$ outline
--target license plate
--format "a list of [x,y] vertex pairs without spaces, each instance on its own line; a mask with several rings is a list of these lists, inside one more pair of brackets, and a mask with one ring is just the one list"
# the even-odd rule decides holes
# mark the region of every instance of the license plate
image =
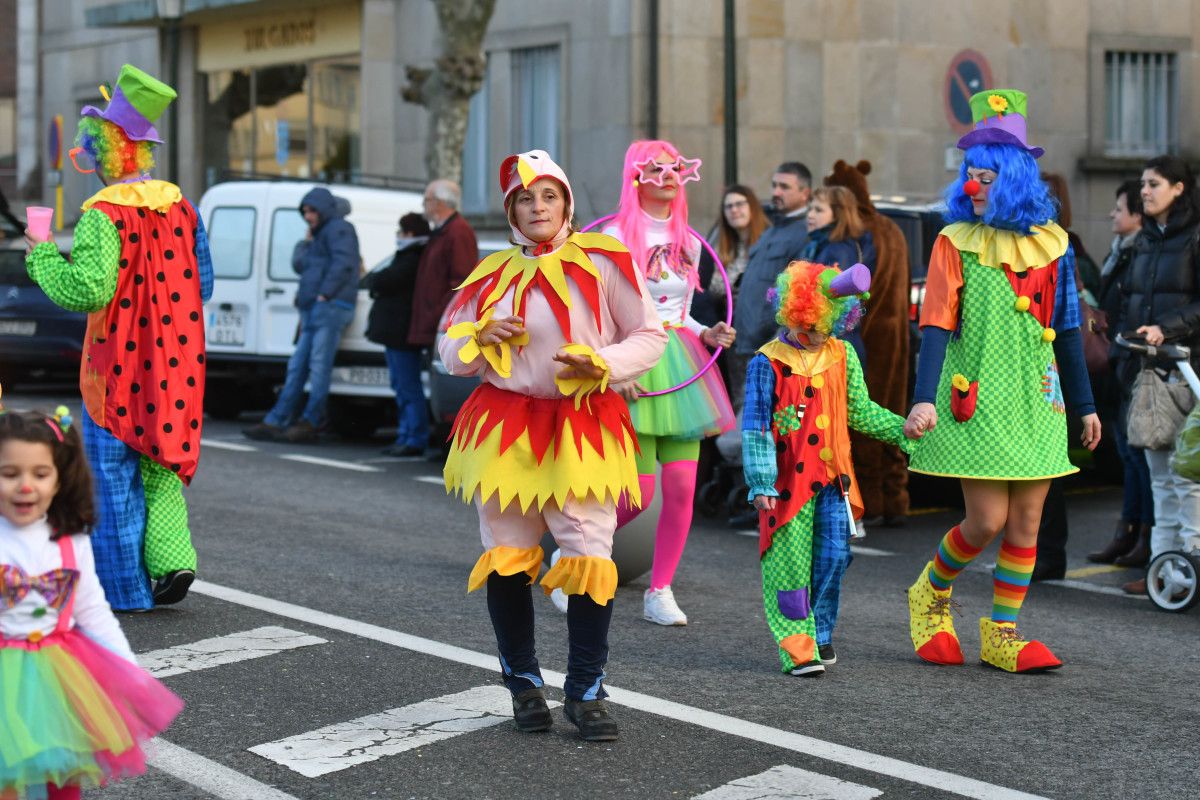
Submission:
[[206,339],[209,344],[241,346],[245,344],[245,319],[243,313],[228,311],[215,311],[210,313],[206,330]]
[[36,321],[12,320],[0,320],[0,335],[33,336],[36,331]]
[[358,367],[347,367],[338,371],[346,383],[357,385],[376,386],[390,386],[389,374],[386,368]]

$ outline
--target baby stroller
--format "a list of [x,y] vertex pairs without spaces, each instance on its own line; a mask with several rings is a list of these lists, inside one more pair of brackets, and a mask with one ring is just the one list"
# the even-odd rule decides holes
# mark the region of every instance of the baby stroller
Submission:
[[[1148,596],[1154,605],[1163,611],[1178,612],[1188,610],[1200,602],[1200,551],[1171,550],[1163,552],[1152,558],[1146,568],[1146,587]],[[1167,344],[1152,346],[1132,334],[1118,334],[1113,342],[1118,346],[1153,359],[1170,361],[1183,377],[1195,398],[1200,399],[1200,380],[1190,364],[1190,347]],[[1179,440],[1189,452],[1200,447],[1200,403],[1189,414]],[[1199,465],[1191,465],[1192,457],[1181,463],[1178,446],[1176,456],[1172,459],[1173,469],[1188,480],[1200,481],[1200,471],[1194,471]],[[1197,439],[1193,444],[1187,444],[1190,438]]]

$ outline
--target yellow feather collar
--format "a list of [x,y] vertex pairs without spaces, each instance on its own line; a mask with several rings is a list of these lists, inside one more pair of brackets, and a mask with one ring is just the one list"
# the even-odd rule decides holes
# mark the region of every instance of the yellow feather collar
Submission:
[[1023,235],[1014,231],[998,229],[980,222],[958,222],[946,226],[941,232],[960,251],[977,253],[980,265],[998,268],[1007,264],[1015,273],[1047,266],[1065,253],[1069,244],[1067,232],[1056,223],[1050,222],[1045,225],[1033,225],[1031,235]]
[[119,183],[108,186],[96,193],[81,206],[81,210],[86,211],[99,202],[107,202],[116,205],[147,208],[154,211],[164,213],[173,205],[182,200],[182,193],[176,185],[160,180],[148,180],[132,183]]
[[777,338],[770,340],[758,350],[770,359],[786,364],[796,374],[810,377],[825,372],[845,358],[845,345],[839,340],[829,336],[819,351],[814,354],[802,357],[798,349],[794,346],[781,341]]

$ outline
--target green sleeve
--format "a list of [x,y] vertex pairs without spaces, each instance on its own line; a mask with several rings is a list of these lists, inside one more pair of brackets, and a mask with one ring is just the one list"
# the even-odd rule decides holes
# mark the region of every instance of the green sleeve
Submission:
[[903,435],[904,418],[879,405],[870,399],[863,375],[861,364],[853,347],[848,342],[845,346],[847,369],[848,422],[851,428],[863,434],[887,443],[899,446],[904,452],[911,453],[915,448],[916,442],[908,439]]
[[108,305],[115,295],[121,246],[120,236],[111,219],[100,210],[90,209],[84,213],[76,227],[70,262],[62,257],[54,244],[47,242],[39,243],[25,259],[28,273],[54,303],[68,310],[88,312],[97,311]]

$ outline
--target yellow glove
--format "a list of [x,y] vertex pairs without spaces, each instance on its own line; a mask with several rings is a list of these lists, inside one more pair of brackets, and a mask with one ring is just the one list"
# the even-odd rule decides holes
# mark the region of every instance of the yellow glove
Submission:
[[480,345],[478,338],[484,327],[490,322],[495,308],[489,310],[476,322],[467,321],[455,324],[448,329],[446,335],[451,339],[467,338],[466,342],[459,348],[458,357],[466,365],[475,360],[481,354],[492,369],[503,378],[511,378],[511,346],[521,346],[529,344],[529,336],[527,332],[509,338],[490,345]]
[[564,396],[575,396],[575,408],[579,409],[581,401],[597,390],[602,392],[607,389],[610,373],[608,365],[590,346],[576,343],[568,343],[562,347],[563,354],[585,356],[592,366],[602,370],[603,374],[598,378],[577,374],[565,377],[556,374],[555,382],[558,389]]

